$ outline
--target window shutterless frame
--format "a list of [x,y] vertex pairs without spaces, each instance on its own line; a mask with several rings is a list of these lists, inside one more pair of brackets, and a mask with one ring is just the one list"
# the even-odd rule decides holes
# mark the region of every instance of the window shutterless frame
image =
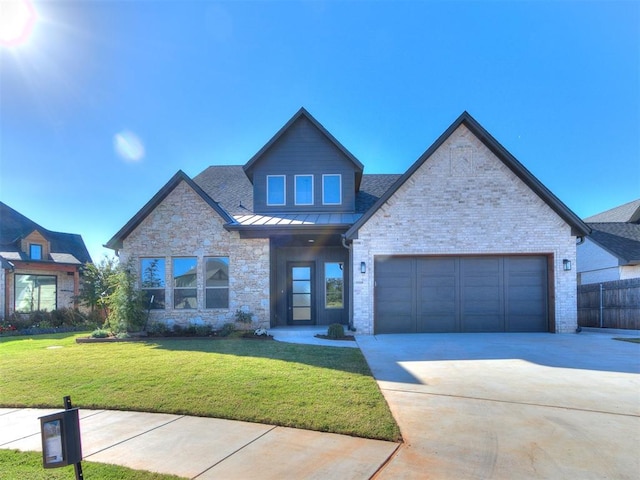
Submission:
[[314,205],[314,176],[311,174],[305,174],[303,175],[295,175],[294,189],[295,205]]
[[322,197],[323,205],[341,205],[342,201],[341,174],[323,174],[322,179]]
[[282,206],[286,204],[286,175],[267,175],[266,180],[266,202],[268,206]]
[[174,309],[195,309],[198,307],[197,296],[197,257],[172,257],[173,284],[174,300]]

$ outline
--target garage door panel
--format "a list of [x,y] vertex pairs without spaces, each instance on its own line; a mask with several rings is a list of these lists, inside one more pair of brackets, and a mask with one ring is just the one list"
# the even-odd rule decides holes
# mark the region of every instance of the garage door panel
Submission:
[[439,257],[386,257],[383,262],[376,261],[375,333],[410,332],[483,332],[514,331],[548,331],[548,299],[547,256]]

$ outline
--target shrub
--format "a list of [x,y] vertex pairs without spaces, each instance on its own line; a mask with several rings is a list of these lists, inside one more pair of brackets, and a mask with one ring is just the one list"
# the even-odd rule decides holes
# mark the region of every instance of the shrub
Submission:
[[252,313],[238,309],[235,314],[236,321],[240,323],[243,323],[247,324],[251,323],[253,315]]
[[224,337],[226,337],[230,335],[235,331],[235,327],[233,323],[225,323],[219,332],[219,336]]
[[161,322],[154,322],[149,326],[147,330],[150,335],[157,336],[165,336],[169,334],[171,330],[169,328],[165,323]]
[[102,329],[95,329],[91,334],[91,338],[106,338],[110,336],[110,332],[108,330]]
[[182,335],[184,331],[184,329],[181,325],[177,324],[175,324],[172,329],[173,333],[176,335]]
[[107,297],[106,302],[108,309],[107,323],[112,331],[116,333],[139,331],[145,323],[144,308],[142,300],[142,292],[136,289],[136,281],[134,276],[129,269],[119,266],[116,273],[109,278],[114,291]]
[[212,331],[212,327],[210,325],[206,324],[204,325],[199,325],[195,326],[195,333],[197,336],[201,336],[203,337],[211,335]]
[[327,335],[329,338],[336,339],[344,337],[344,328],[341,324],[335,323],[330,325],[329,324]]

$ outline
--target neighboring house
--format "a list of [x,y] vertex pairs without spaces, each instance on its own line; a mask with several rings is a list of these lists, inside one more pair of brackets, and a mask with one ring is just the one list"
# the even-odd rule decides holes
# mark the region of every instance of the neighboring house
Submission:
[[58,309],[75,307],[80,285],[80,267],[91,260],[81,235],[49,231],[0,201],[0,315],[6,317],[15,312],[28,313],[35,311],[50,311]]
[[576,274],[563,268],[566,260],[575,264],[576,238],[588,235],[589,228],[527,170],[465,111],[403,175],[365,175],[363,165],[308,112],[301,108],[245,166],[211,166],[192,179],[180,171],[107,243],[140,277],[140,285],[152,299],[151,320],[182,323],[206,321],[217,326],[233,320],[237,309],[249,311],[267,326],[346,324],[361,333],[534,331],[571,332],[576,329]]
[[584,219],[593,232],[577,249],[577,271],[579,284],[588,284],[636,278],[640,278],[640,199],[639,199]]

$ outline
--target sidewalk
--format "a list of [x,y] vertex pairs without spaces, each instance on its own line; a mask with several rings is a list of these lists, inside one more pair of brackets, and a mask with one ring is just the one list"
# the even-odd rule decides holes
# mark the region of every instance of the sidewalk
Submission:
[[[172,474],[195,479],[280,479],[284,478],[311,479],[370,479],[397,449],[399,444],[340,435],[259,424],[218,419],[165,414],[81,409],[80,414],[83,460],[120,465],[136,469]],[[63,409],[16,409],[2,408],[0,412],[0,448],[41,452],[40,424],[38,418]]]

